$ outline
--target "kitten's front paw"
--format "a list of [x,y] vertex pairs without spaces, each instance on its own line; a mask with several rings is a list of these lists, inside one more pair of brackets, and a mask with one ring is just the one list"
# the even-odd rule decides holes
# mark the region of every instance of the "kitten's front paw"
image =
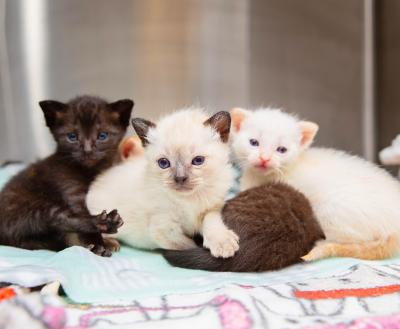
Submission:
[[111,250],[106,248],[104,245],[100,244],[95,244],[93,243],[88,245],[85,247],[95,254],[99,256],[106,257],[111,257],[112,253],[112,251]]
[[204,237],[204,241],[203,243],[204,247],[208,248],[213,256],[216,257],[228,258],[234,256],[235,252],[239,249],[239,238],[236,233],[231,230],[225,230],[225,231],[210,235]]
[[118,213],[119,212],[115,209],[108,213],[104,211],[99,215],[95,217],[95,224],[98,229],[100,233],[105,233],[110,234],[117,233],[119,227],[121,227],[123,223],[123,221]]

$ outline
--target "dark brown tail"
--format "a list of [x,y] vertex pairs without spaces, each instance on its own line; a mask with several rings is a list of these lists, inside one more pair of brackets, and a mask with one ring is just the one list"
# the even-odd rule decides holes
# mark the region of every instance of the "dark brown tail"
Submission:
[[164,257],[171,265],[184,268],[202,270],[222,272],[261,272],[275,270],[297,263],[302,262],[301,257],[302,248],[298,248],[297,252],[285,253],[277,243],[275,248],[266,248],[261,241],[256,241],[242,240],[239,249],[233,257],[227,258],[217,258],[212,256],[209,250],[201,247],[185,250],[163,250],[162,253]]
[[235,271],[235,266],[231,259],[216,258],[211,255],[209,250],[201,247],[191,249],[183,250],[166,250],[162,251],[164,257],[171,265],[184,268],[193,269],[212,271]]

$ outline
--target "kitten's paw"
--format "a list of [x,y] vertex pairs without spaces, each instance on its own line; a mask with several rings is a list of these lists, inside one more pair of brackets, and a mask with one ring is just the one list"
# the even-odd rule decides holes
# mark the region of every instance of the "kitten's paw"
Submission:
[[235,252],[239,249],[239,238],[236,233],[231,230],[225,230],[225,231],[210,235],[204,236],[204,240],[203,244],[206,248],[210,249],[211,254],[215,257],[228,258],[234,256]]
[[110,238],[103,238],[105,248],[111,251],[112,252],[118,252],[120,249],[121,248],[119,243],[116,239]]
[[106,257],[111,257],[112,253],[112,251],[108,249],[103,245],[99,244],[94,244],[94,243],[86,246],[87,250],[88,249],[95,254],[99,256]]
[[121,227],[123,223],[123,221],[118,213],[119,212],[115,209],[108,213],[104,210],[101,214],[95,217],[96,224],[95,224],[98,229],[100,233],[106,233],[110,234],[117,233],[119,227]]
[[318,241],[311,251],[307,254],[305,256],[301,257],[301,259],[307,262],[309,262],[317,260],[324,258],[329,257],[329,253],[328,252],[331,247],[332,244],[329,243],[325,241]]

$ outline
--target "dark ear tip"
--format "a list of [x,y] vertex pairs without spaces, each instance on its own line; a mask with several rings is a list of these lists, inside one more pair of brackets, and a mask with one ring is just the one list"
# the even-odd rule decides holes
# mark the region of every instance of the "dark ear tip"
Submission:
[[58,108],[60,109],[62,108],[64,104],[60,102],[52,100],[43,100],[38,102],[39,105],[43,110],[48,109]]
[[217,114],[221,115],[228,116],[230,117],[230,113],[227,111],[220,111],[215,114]]
[[215,114],[216,115],[223,116],[227,118],[228,119],[232,118],[231,117],[230,113],[227,111],[220,111]]
[[230,125],[231,121],[231,116],[229,112],[225,111],[220,111],[216,113],[212,116],[216,119],[222,119],[222,118],[226,120],[229,125]]
[[132,118],[131,120],[131,124],[134,126],[142,121],[141,120],[140,118]]
[[124,103],[131,108],[133,108],[135,104],[133,100],[129,99],[123,99],[119,102],[123,102]]

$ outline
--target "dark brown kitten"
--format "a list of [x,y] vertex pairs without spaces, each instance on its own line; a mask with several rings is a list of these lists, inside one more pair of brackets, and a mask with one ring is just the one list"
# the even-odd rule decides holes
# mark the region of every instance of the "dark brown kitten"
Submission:
[[116,211],[92,216],[88,211],[85,200],[89,185],[99,173],[111,166],[118,157],[118,146],[126,131],[134,103],[126,98],[110,104],[98,97],[82,96],[74,99],[65,104],[57,101],[43,101],[39,103],[44,113],[47,124],[57,144],[56,152],[47,158],[31,165],[13,178],[0,193],[0,244],[30,249],[48,249],[57,251],[73,244],[79,244],[87,247],[97,254],[109,257],[114,246],[108,241],[103,240],[101,233],[116,233],[118,228],[123,222]]
[[213,271],[251,272],[259,272],[279,269],[302,261],[301,257],[307,254],[311,249],[316,241],[325,238],[314,215],[310,204],[304,195],[286,184],[276,183],[265,185],[247,190],[227,202],[223,209],[223,216],[225,224],[239,235],[239,250],[233,257],[225,259],[212,257],[208,249],[200,248],[178,251],[167,250],[163,252],[164,256],[170,264],[180,267]]

